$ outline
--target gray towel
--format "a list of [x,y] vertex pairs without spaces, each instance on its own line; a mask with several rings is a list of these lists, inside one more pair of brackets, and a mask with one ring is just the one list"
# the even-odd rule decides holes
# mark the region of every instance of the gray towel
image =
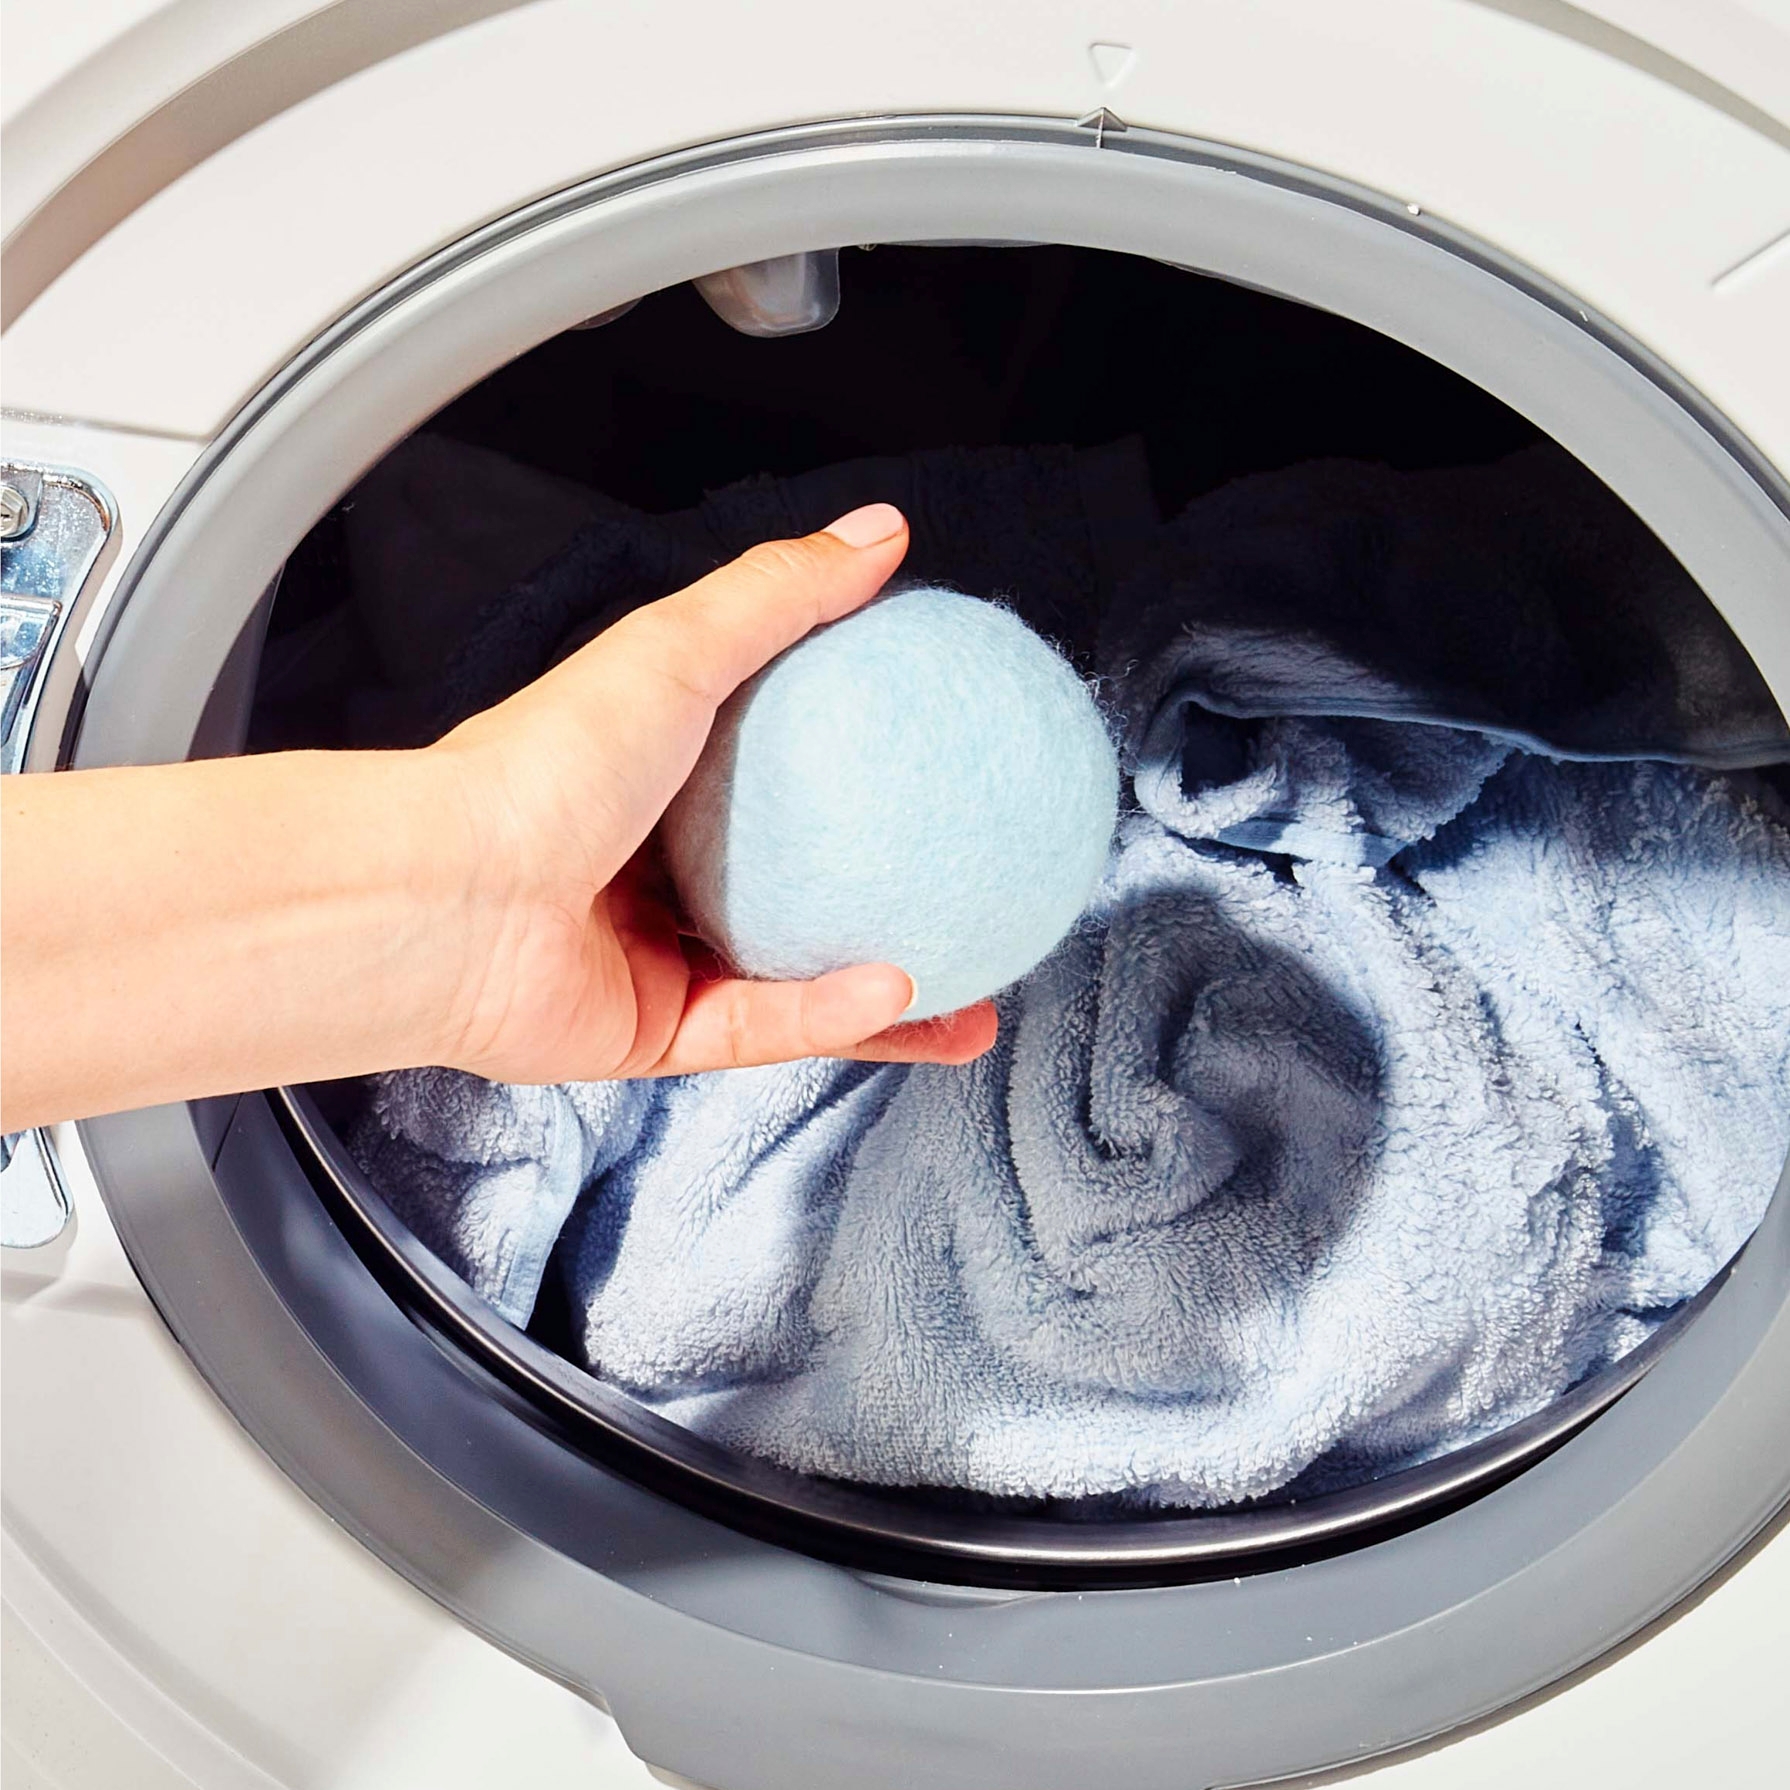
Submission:
[[1491,466],[1408,473],[1335,460],[1243,479],[1195,503],[1161,533],[1154,555],[1109,616],[1102,642],[1103,664],[1120,680],[1134,758],[1162,758],[1181,731],[1180,702],[1232,717],[1309,716],[1434,722],[1472,729],[1560,758],[1664,759],[1726,769],[1781,762],[1790,746],[1790,731],[1757,670],[1707,599],[1646,527],[1570,454],[1544,443]]

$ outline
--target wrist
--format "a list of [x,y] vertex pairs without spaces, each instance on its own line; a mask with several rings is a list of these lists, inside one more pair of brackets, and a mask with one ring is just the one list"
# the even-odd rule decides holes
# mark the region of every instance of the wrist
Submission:
[[412,990],[414,1032],[405,1054],[419,1062],[451,1064],[466,1060],[468,1038],[489,995],[495,964],[519,900],[516,851],[499,840],[498,806],[472,755],[438,745],[410,751],[377,755],[390,784],[383,797],[387,812],[402,817],[395,827],[399,852],[392,869],[406,914],[405,929],[414,933],[417,971]]

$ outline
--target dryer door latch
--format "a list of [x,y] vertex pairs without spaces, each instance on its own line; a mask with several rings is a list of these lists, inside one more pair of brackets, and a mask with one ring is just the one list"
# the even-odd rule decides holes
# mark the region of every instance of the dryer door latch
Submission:
[[1096,149],[1104,148],[1107,136],[1122,134],[1129,130],[1129,125],[1103,105],[1075,120],[1076,128],[1093,131]]

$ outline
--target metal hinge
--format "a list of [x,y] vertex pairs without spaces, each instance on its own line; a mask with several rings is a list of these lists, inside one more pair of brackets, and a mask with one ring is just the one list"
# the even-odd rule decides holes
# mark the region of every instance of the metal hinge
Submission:
[[[116,522],[116,506],[95,482],[63,469],[0,461],[0,772],[16,772],[23,766],[32,728],[57,649],[93,581]],[[39,1247],[61,1235],[70,1217],[70,1204],[49,1138],[39,1130],[0,1138],[0,1242],[9,1247]]]
[[0,1139],[0,1243],[9,1248],[36,1248],[56,1240],[66,1228],[72,1209],[50,1140],[44,1132],[35,1130]]
[[38,704],[58,646],[81,599],[88,591],[115,526],[116,507],[95,481],[59,468],[0,461],[0,772],[21,769]]

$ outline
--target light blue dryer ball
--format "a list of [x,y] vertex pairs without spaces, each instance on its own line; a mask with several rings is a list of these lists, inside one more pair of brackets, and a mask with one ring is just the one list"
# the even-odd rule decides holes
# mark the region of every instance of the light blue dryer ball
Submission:
[[701,759],[662,822],[667,863],[692,924],[740,972],[756,978],[806,978],[861,962],[893,962],[913,976],[918,992],[910,1019],[951,1012],[1013,983],[1046,956],[1074,924],[1099,881],[1116,819],[1118,776],[1115,749],[1092,698],[1068,662],[1006,609],[946,589],[913,588],[890,595],[806,637],[739,690],[721,709]]

